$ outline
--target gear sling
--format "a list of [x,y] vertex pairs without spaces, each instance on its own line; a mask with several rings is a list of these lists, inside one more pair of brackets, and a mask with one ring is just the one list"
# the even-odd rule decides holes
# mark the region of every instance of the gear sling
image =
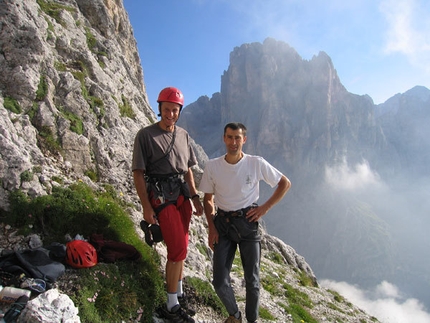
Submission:
[[[148,171],[145,177],[147,187],[148,195],[155,212],[158,215],[168,204],[176,204],[178,197],[182,194],[186,198],[190,198],[190,194],[188,186],[184,179],[183,173],[175,173],[159,175],[157,174],[152,174]],[[148,165],[147,169],[149,170],[151,165],[152,165],[163,159],[168,157],[174,146],[176,135],[176,127],[175,127],[170,144],[165,154],[160,158]],[[170,165],[168,158],[167,160]]]

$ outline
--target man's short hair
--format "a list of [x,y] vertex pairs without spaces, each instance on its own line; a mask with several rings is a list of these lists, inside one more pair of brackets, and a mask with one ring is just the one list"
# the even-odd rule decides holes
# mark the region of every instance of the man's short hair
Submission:
[[246,136],[247,129],[246,128],[242,123],[234,122],[233,123],[229,123],[225,125],[224,130],[224,136],[225,134],[227,129],[229,128],[233,130],[236,130],[241,129],[244,136]]

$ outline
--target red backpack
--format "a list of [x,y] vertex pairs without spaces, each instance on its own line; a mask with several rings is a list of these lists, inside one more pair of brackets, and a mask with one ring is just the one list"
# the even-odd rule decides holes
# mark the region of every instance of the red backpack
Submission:
[[93,245],[97,252],[98,257],[100,262],[113,263],[119,260],[126,260],[137,261],[141,259],[141,255],[137,249],[133,246],[125,243],[111,240],[105,240],[102,234],[92,234],[90,237],[89,242]]

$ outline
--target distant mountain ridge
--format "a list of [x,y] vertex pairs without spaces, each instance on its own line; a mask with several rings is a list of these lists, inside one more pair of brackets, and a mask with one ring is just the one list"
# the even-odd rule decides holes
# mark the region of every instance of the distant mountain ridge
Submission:
[[[429,243],[420,228],[410,229],[409,224],[418,221],[428,225],[430,221],[423,211],[411,212],[417,200],[426,205],[424,195],[410,195],[406,193],[419,188],[414,186],[418,181],[423,187],[430,187],[430,148],[429,144],[430,90],[420,85],[404,93],[396,95],[383,104],[375,105],[370,96],[350,94],[341,83],[330,57],[322,51],[310,60],[303,60],[295,50],[286,43],[269,38],[262,43],[245,44],[235,48],[230,55],[230,65],[222,76],[221,91],[210,98],[201,97],[183,110],[179,122],[211,158],[225,153],[222,138],[223,126],[230,121],[244,122],[248,129],[248,138],[244,152],[261,155],[285,173],[293,182],[292,188],[286,197],[265,219],[268,231],[280,237],[306,257],[318,276],[371,286],[385,279],[397,284],[423,301],[430,299],[430,283],[425,278],[430,269],[430,264],[422,259],[419,250]],[[414,230],[414,242],[406,245],[403,241],[409,238]],[[262,199],[268,196],[267,190],[263,189]]]

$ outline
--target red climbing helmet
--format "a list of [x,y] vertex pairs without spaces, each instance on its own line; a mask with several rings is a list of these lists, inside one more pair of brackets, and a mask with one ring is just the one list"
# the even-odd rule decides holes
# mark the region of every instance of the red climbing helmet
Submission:
[[182,107],[184,104],[184,97],[181,91],[178,89],[174,87],[167,87],[160,91],[157,101],[158,103],[163,102],[171,102],[179,104]]
[[67,243],[66,248],[66,257],[65,259],[67,264],[75,268],[86,268],[95,266],[97,263],[97,253],[94,247],[89,243],[83,240],[74,240]]

